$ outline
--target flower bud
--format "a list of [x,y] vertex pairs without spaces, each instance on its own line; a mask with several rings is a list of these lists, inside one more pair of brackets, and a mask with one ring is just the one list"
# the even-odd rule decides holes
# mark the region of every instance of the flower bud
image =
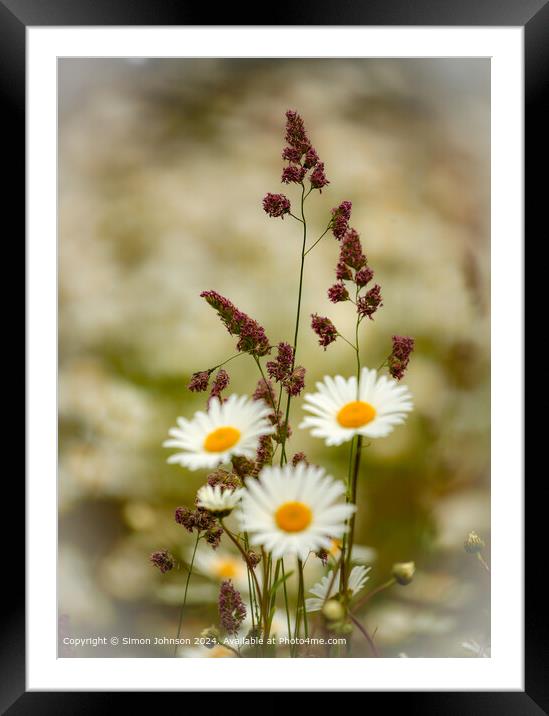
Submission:
[[325,174],[324,169],[324,162],[318,162],[315,167],[314,171],[311,173],[310,178],[311,187],[314,189],[318,189],[321,193],[323,187],[330,183]]
[[395,380],[401,380],[405,373],[410,359],[410,356],[414,349],[415,343],[414,339],[408,336],[393,335],[392,337],[393,345],[392,353],[387,360],[389,372]]
[[319,558],[323,565],[324,566],[326,566],[328,562],[329,555],[328,551],[323,548],[322,548],[315,552],[315,555]]
[[289,165],[283,169],[281,180],[282,183],[301,183],[306,175],[306,169],[300,165]]
[[[309,463],[306,456],[304,452],[297,452],[299,453],[295,453],[293,457],[291,462],[294,467],[301,462],[305,462],[305,465],[309,465]],[[318,557],[318,552],[317,555]]]
[[150,559],[151,563],[159,569],[163,574],[173,569],[175,565],[175,561],[171,553],[166,550],[160,550],[155,552],[150,555]]
[[218,606],[221,625],[226,632],[231,635],[236,635],[242,624],[246,616],[246,607],[242,599],[239,591],[237,591],[230,580],[221,581],[218,600]]
[[208,388],[211,371],[207,370],[205,371],[199,371],[192,374],[191,379],[187,387],[191,392],[202,392],[207,390]]
[[248,564],[253,570],[260,563],[261,559],[261,554],[257,552],[251,550],[246,553],[248,554],[247,555]]
[[342,604],[338,600],[334,599],[329,599],[325,604],[322,610],[322,614],[328,621],[333,622],[337,622],[342,620],[345,616],[345,610]]
[[[251,474],[253,470],[254,466],[254,461],[247,458],[243,456],[232,455],[231,460],[234,472],[237,474],[232,477],[243,478]],[[240,484],[239,485],[235,482],[234,486],[242,486],[242,480],[239,480]]]
[[324,349],[333,342],[335,341],[338,335],[337,329],[328,317],[322,317],[317,314],[311,314],[311,327],[318,337],[320,346],[324,347]]
[[342,282],[338,282],[331,286],[328,290],[327,294],[330,301],[334,303],[342,302],[349,300],[349,294],[347,288]]
[[465,551],[471,554],[480,553],[483,549],[485,547],[485,543],[475,531],[471,531],[468,535],[464,543],[464,547]]
[[282,194],[277,194],[267,193],[263,200],[263,210],[271,217],[276,218],[280,217],[283,219],[285,214],[290,212],[291,206],[290,202],[286,196]]
[[392,574],[398,583],[402,585],[406,585],[410,583],[413,579],[415,572],[415,564],[412,560],[411,562],[399,563],[394,563],[392,570]]
[[377,284],[372,288],[363,296],[359,297],[357,304],[357,311],[361,317],[368,317],[371,321],[373,315],[382,304],[381,287]]

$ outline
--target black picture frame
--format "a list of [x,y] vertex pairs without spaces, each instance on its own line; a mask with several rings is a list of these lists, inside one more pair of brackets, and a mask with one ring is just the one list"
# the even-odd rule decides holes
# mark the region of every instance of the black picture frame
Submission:
[[[4,165],[4,177],[8,179],[4,192],[5,206],[18,223],[21,238],[25,230],[25,83],[26,28],[30,26],[189,25],[247,25],[520,26],[524,27],[526,216],[525,234],[542,225],[541,214],[547,202],[545,173],[548,155],[546,132],[549,114],[543,90],[548,81],[549,57],[549,0],[376,0],[334,3],[304,0],[289,7],[283,4],[270,5],[264,16],[228,4],[215,9],[179,0],[0,0],[0,91],[5,149],[13,158]],[[544,479],[531,480],[526,489],[526,521],[525,692],[460,692],[368,693],[366,707],[371,711],[373,698],[390,698],[393,707],[398,699],[407,714],[431,713],[449,716],[467,714],[531,716],[549,712],[548,659],[549,652],[545,594],[542,585],[546,559],[538,556],[537,546],[545,543],[544,520],[533,519],[534,505],[543,502]],[[25,692],[25,646],[23,528],[12,525],[6,539],[4,572],[9,574],[2,589],[5,604],[0,614],[3,635],[0,641],[0,709],[9,715],[95,713],[121,703],[125,693]],[[12,479],[5,482],[5,504],[22,507],[24,503],[24,481]],[[209,22],[215,12],[216,23]],[[511,578],[521,578],[515,571]]]

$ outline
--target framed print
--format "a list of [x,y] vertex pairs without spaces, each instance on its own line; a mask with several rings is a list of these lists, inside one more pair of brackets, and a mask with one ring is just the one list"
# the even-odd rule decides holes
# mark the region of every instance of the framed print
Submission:
[[[545,713],[543,615],[534,589],[524,593],[525,527],[533,545],[538,522],[525,520],[523,373],[524,128],[528,171],[541,159],[534,140],[541,129],[540,90],[547,68],[547,6],[479,5],[404,8],[328,9],[261,23],[203,25],[200,12],[141,2],[130,8],[2,2],[4,77],[14,137],[26,142],[27,349],[26,620],[6,614],[4,709],[72,713],[88,701],[100,709],[108,691],[364,691],[412,701],[422,713]],[[540,207],[540,186],[528,183],[527,217]],[[22,180],[12,188],[21,202]]]

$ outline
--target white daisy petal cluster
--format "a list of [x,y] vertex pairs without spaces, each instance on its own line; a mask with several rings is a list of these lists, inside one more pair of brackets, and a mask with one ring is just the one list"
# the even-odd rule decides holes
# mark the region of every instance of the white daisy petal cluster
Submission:
[[[322,579],[308,591],[315,596],[306,600],[306,611],[311,612],[321,610],[326,600],[331,598],[338,594],[340,587],[340,572],[338,571],[334,579],[333,572],[329,571]],[[368,573],[372,567],[365,567],[361,565],[353,568],[349,576],[348,587],[351,596],[355,596],[360,591],[361,591],[369,578]]]
[[229,460],[231,456],[241,456],[253,458],[261,436],[273,433],[275,429],[267,417],[272,410],[262,401],[255,401],[245,396],[238,396],[233,394],[223,403],[216,399],[211,400],[208,412],[197,411],[191,421],[181,417],[177,418],[177,426],[169,430],[171,438],[163,443],[164,447],[177,448],[182,451],[168,457],[168,463],[176,463],[191,470],[203,468],[213,468]]
[[200,488],[197,493],[197,506],[202,508],[218,516],[224,516],[229,515],[239,502],[244,491],[241,489],[230,489],[217,485],[212,486],[208,484]]
[[356,509],[355,505],[342,503],[339,499],[345,490],[343,483],[328,476],[322,468],[301,463],[295,466],[275,467],[265,467],[257,479],[247,478],[239,515],[242,531],[248,531],[251,544],[262,545],[276,559],[292,555],[304,560],[311,551],[330,548],[333,538],[341,537],[347,530],[346,521]]
[[311,429],[312,436],[323,438],[327,446],[335,446],[351,440],[357,435],[373,438],[384,437],[391,433],[395,425],[403,423],[407,413],[413,409],[410,392],[407,387],[383,375],[378,377],[375,369],[362,368],[359,385],[355,376],[346,379],[340,376],[326,376],[323,381],[316,384],[318,392],[306,395],[304,409],[313,415],[304,417],[299,428]]

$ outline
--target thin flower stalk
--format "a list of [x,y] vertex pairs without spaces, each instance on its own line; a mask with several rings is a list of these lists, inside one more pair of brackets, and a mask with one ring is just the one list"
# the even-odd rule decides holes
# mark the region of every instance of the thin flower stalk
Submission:
[[185,585],[184,596],[183,602],[181,606],[178,625],[176,642],[173,655],[175,657],[177,656],[178,644],[181,635],[183,615],[185,610],[189,585],[192,573],[197,549],[200,538],[201,536],[199,531],[198,533],[195,542],[191,560],[189,567]]
[[253,579],[256,590],[260,601],[262,600],[262,591],[260,587],[252,565],[250,563],[248,556],[242,547],[238,539],[227,527],[223,520],[219,520],[222,526],[225,533],[241,554],[243,558],[245,563],[250,567],[250,573]]
[[[298,294],[294,332],[293,345],[292,372],[295,366],[295,358],[297,350],[300,320],[305,259],[305,252],[307,237],[307,224],[304,210],[305,196],[305,187],[302,183],[301,200],[301,211],[303,226],[303,233],[299,277]],[[284,432],[281,450],[280,465],[283,466],[287,462],[286,449],[286,439],[290,413],[290,408],[292,396],[288,394],[284,423]]]
[[[347,489],[346,498],[349,503],[356,504],[357,500],[357,485],[362,453],[362,436],[358,435],[351,442],[349,453],[349,467],[347,481]],[[344,536],[342,545],[341,566],[341,583],[344,595],[346,593],[351,564],[351,556],[354,543],[355,519],[355,513],[353,513],[349,520],[349,532]],[[359,400],[359,388],[361,369],[360,351],[359,342],[359,330],[362,318],[357,312],[355,327],[355,344],[350,344],[355,353],[356,361],[356,369],[357,391],[356,399]],[[359,288],[357,285],[355,299],[357,302],[359,292]]]
[[362,634],[365,638],[369,645],[374,657],[379,658],[380,656],[379,652],[372,637],[369,634],[365,627],[361,624],[359,620],[357,619],[351,614],[350,617],[351,620]]

